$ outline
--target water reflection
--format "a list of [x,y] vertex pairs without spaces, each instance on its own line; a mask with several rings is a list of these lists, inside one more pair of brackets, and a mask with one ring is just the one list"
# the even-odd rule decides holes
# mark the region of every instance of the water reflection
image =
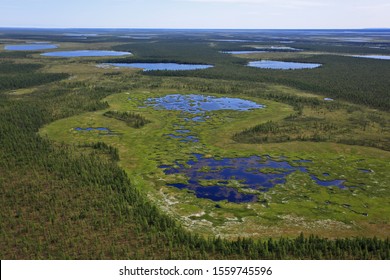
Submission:
[[36,51],[49,49],[53,49],[58,48],[58,46],[53,44],[24,44],[22,45],[8,45],[4,47],[5,50],[16,51]]
[[156,98],[151,98],[147,99],[146,104],[148,106],[153,106],[158,109],[171,110],[177,110],[185,112],[194,114],[201,113],[207,111],[226,110],[245,111],[249,110],[254,109],[264,108],[264,105],[258,104],[252,101],[238,98],[218,97],[209,96],[193,94],[186,95],[180,94],[174,94]]
[[50,52],[41,54],[42,56],[55,57],[96,57],[115,56],[120,56],[131,55],[131,53],[129,52],[108,51],[105,50],[77,50],[73,51],[62,51]]
[[[198,154],[194,154],[194,159],[188,161],[184,164],[176,163],[170,166],[168,165],[160,166],[167,175],[174,174],[182,174],[188,179],[188,183],[168,184],[181,189],[187,189],[194,192],[197,197],[210,199],[214,201],[218,201],[225,200],[236,203],[252,202],[257,201],[257,194],[267,191],[278,184],[286,184],[287,176],[294,172],[298,172],[310,173],[305,165],[293,165],[285,161],[274,160],[269,157],[265,157],[253,156],[245,158],[224,158],[220,159],[206,158],[202,155]],[[320,186],[328,187],[333,186],[343,189],[347,187],[344,184],[346,180],[321,180],[314,175],[310,174],[311,179]],[[303,163],[310,164],[310,161],[297,161],[296,163]]]
[[257,68],[268,69],[292,70],[301,69],[310,69],[317,68],[321,66],[321,64],[309,63],[288,62],[280,61],[262,60],[260,61],[253,61],[248,63],[248,66]]
[[142,71],[159,71],[157,70],[164,71],[173,71],[194,70],[205,69],[213,67],[213,65],[201,64],[188,64],[168,63],[106,63],[102,65],[107,65],[116,67],[127,68],[140,68],[144,70]]

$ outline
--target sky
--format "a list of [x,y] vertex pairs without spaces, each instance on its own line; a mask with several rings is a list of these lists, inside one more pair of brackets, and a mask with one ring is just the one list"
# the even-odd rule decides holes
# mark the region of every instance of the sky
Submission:
[[357,28],[390,28],[390,0],[385,0],[0,0],[0,27],[31,27],[54,28],[196,28],[253,29],[323,29],[334,28],[338,29]]

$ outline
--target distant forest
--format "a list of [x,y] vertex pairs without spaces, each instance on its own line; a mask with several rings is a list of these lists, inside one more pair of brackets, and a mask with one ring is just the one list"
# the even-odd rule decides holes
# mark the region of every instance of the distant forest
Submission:
[[[249,60],[218,53],[227,47],[222,43],[210,48],[210,42],[194,42],[190,40],[166,41],[162,40],[161,45],[147,44],[138,41],[117,45],[112,49],[133,52],[135,57],[104,60],[108,62],[133,62],[156,61],[209,63],[214,64],[214,68],[199,71],[165,72],[159,71],[137,74],[126,78],[127,84],[112,82],[89,81],[83,82],[67,80],[71,75],[64,73],[45,73],[43,62],[31,58],[34,53],[20,52],[0,52],[0,165],[1,207],[0,259],[379,259],[390,260],[390,240],[373,237],[359,237],[328,239],[313,235],[309,236],[300,235],[294,238],[270,238],[264,239],[240,238],[231,241],[217,237],[205,238],[186,229],[173,218],[164,213],[148,199],[145,193],[137,189],[132,181],[117,163],[119,157],[116,149],[103,143],[80,143],[77,147],[54,142],[38,134],[39,129],[53,121],[87,112],[108,110],[108,103],[101,100],[114,93],[129,89],[140,89],[160,87],[197,89],[206,92],[240,92],[257,93],[253,86],[263,83],[281,84],[340,100],[388,112],[390,108],[390,62],[331,55],[314,55],[310,57],[291,59],[295,61],[322,63],[321,68],[296,72],[253,69],[245,66]],[[106,111],[105,116],[123,121],[130,126],[139,128],[151,122],[139,114],[113,111]],[[299,112],[303,105],[310,106],[320,101],[262,92],[262,97],[290,104]],[[311,44],[295,43],[292,47],[333,52],[349,52],[353,47],[333,48]],[[72,39],[54,35],[15,34],[9,37],[69,41]],[[269,122],[254,127],[255,132],[275,133],[284,129],[280,124]],[[33,92],[25,96],[9,94],[14,90],[36,87]],[[110,42],[110,38],[91,38],[92,42]],[[245,131],[234,138],[247,137],[251,131]],[[328,106],[330,110],[341,105],[335,103]],[[186,82],[181,83],[178,78],[186,77]],[[335,127],[322,127],[331,130]]]

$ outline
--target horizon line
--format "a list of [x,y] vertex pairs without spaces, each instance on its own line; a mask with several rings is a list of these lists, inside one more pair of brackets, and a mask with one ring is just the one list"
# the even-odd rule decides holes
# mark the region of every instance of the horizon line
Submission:
[[128,27],[35,27],[25,26],[21,27],[11,26],[0,26],[0,29],[46,29],[50,30],[67,29],[117,29],[115,30],[122,29],[139,29],[144,30],[148,29],[157,30],[383,30],[390,29],[390,27],[367,27],[357,28],[359,27],[353,28],[200,28],[192,27],[194,28],[186,27]]

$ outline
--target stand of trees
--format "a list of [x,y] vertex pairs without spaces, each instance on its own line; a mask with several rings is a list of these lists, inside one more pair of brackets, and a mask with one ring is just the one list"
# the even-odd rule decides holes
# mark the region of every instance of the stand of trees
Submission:
[[[7,259],[390,259],[390,240],[364,237],[331,240],[314,236],[299,236],[295,238],[277,238],[261,239],[241,238],[233,241],[219,238],[204,238],[185,229],[171,217],[161,212],[131,181],[117,164],[118,156],[116,149],[102,143],[91,143],[72,146],[53,142],[38,135],[38,129],[53,121],[86,112],[106,109],[108,104],[99,100],[123,89],[121,83],[92,84],[78,82],[56,83],[23,97],[7,95],[4,91],[43,84],[67,78],[67,74],[47,74],[38,72],[41,66],[33,64],[17,65],[6,62],[0,68],[0,259]],[[183,41],[176,47],[170,44],[134,48],[136,44],[118,47],[148,53],[150,59],[158,47],[162,50],[158,57],[164,56],[181,61],[189,55],[198,57],[197,62],[220,64],[214,69],[176,73],[170,72],[157,75],[190,76],[185,82],[155,77],[134,76],[131,81],[123,85],[126,89],[140,87],[154,88],[166,84],[178,87],[203,91],[233,92],[250,91],[254,81],[278,82],[320,92],[333,93],[332,97],[337,97],[383,109],[389,109],[387,72],[384,67],[365,60],[361,68],[342,66],[286,74],[243,67],[245,60],[227,57],[208,47],[208,43],[199,44]],[[26,52],[0,53],[0,57],[9,59],[29,56]],[[270,132],[279,129],[270,123],[258,129]],[[375,84],[380,84],[368,99],[363,94]],[[376,77],[370,72],[377,66],[383,70],[383,75]],[[335,61],[333,57],[319,57],[318,62],[325,63]],[[299,110],[301,105],[293,98],[283,96]],[[111,113],[110,117],[131,118],[120,113]],[[43,39],[32,34],[22,38]],[[349,85],[358,82],[356,93]],[[352,58],[342,58],[343,62],[355,62]],[[365,73],[375,80],[361,79]],[[192,80],[192,76],[207,78],[204,80]],[[322,71],[326,74],[324,79],[316,75]],[[330,77],[332,70],[336,79],[334,83]],[[226,83],[223,79],[236,81]],[[79,152],[90,149],[94,152]],[[355,78],[352,71],[358,71]],[[242,81],[243,89],[237,81]],[[306,102],[317,102],[313,99]]]
[[139,114],[131,112],[124,112],[112,111],[108,111],[103,114],[103,115],[110,118],[114,118],[116,119],[124,122],[129,126],[136,128],[140,128],[149,123],[151,122],[144,117]]
[[0,64],[0,92],[7,90],[12,90],[45,84],[48,83],[61,80],[69,77],[69,74],[59,73],[41,73],[36,71],[44,66],[40,64],[36,64],[14,63],[6,62]]
[[[236,81],[251,81],[281,84],[325,95],[329,97],[375,108],[386,111],[390,110],[390,98],[387,91],[390,86],[390,78],[389,73],[390,61],[351,57],[339,55],[314,55],[303,58],[298,56],[288,60],[294,62],[305,62],[322,64],[321,68],[286,71],[254,68],[245,66],[250,60],[219,53],[219,49],[227,49],[229,45],[235,47],[238,43],[216,43],[214,48],[210,47],[208,43],[196,43],[189,41],[166,42],[162,41],[154,44],[135,43],[116,46],[114,50],[127,51],[132,51],[137,55],[134,57],[113,59],[108,62],[163,62],[200,63],[213,64],[215,67],[204,70],[184,71],[148,71],[143,75],[186,77],[198,77],[210,79],[218,79]],[[362,47],[347,47],[337,48],[338,52],[350,50],[354,53],[370,52],[370,49]],[[303,49],[316,48],[311,41],[292,46]],[[333,52],[335,47],[324,44],[317,48],[322,52]],[[382,51],[386,54],[390,51]]]
[[[185,230],[170,217],[162,213],[141,193],[133,186],[125,173],[114,163],[117,158],[107,159],[98,154],[80,154],[75,147],[54,144],[36,134],[39,127],[52,120],[48,111],[40,105],[37,96],[35,101],[13,101],[1,94],[0,125],[0,164],[2,172],[2,207],[1,259],[24,258],[134,258],[147,259],[151,258],[164,259],[176,258],[195,259],[386,259],[390,257],[390,241],[373,238],[358,238],[330,240],[313,236],[304,237],[258,240],[243,238],[233,241],[216,238],[206,239]],[[77,200],[79,204],[76,209],[65,207],[74,192],[81,197],[83,192],[87,192],[87,196]],[[106,145],[96,143],[90,147],[115,154],[115,150]],[[102,196],[98,199],[88,195],[99,191]],[[79,232],[74,228],[81,225],[84,232]],[[100,217],[95,212],[104,213]],[[128,232],[121,232],[123,227]]]
[[0,93],[0,136],[1,210],[0,255],[2,259],[34,259],[38,258],[59,259],[122,259],[126,258],[141,259],[354,259],[389,259],[390,243],[388,239],[382,240],[375,238],[355,238],[330,240],[314,236],[260,240],[243,238],[233,241],[217,238],[206,239],[183,228],[172,218],[163,213],[141,192],[133,185],[123,170],[118,167],[115,149],[99,143],[83,145],[94,149],[96,153],[80,153],[79,148],[60,144],[55,144],[37,134],[38,129],[53,120],[85,111],[98,110],[105,107],[106,103],[98,103],[101,98],[111,93],[106,87],[96,87],[86,92],[81,91],[75,94],[80,85],[75,83],[73,88],[69,85],[61,90],[54,87],[46,92],[33,93],[27,99],[16,99]]

